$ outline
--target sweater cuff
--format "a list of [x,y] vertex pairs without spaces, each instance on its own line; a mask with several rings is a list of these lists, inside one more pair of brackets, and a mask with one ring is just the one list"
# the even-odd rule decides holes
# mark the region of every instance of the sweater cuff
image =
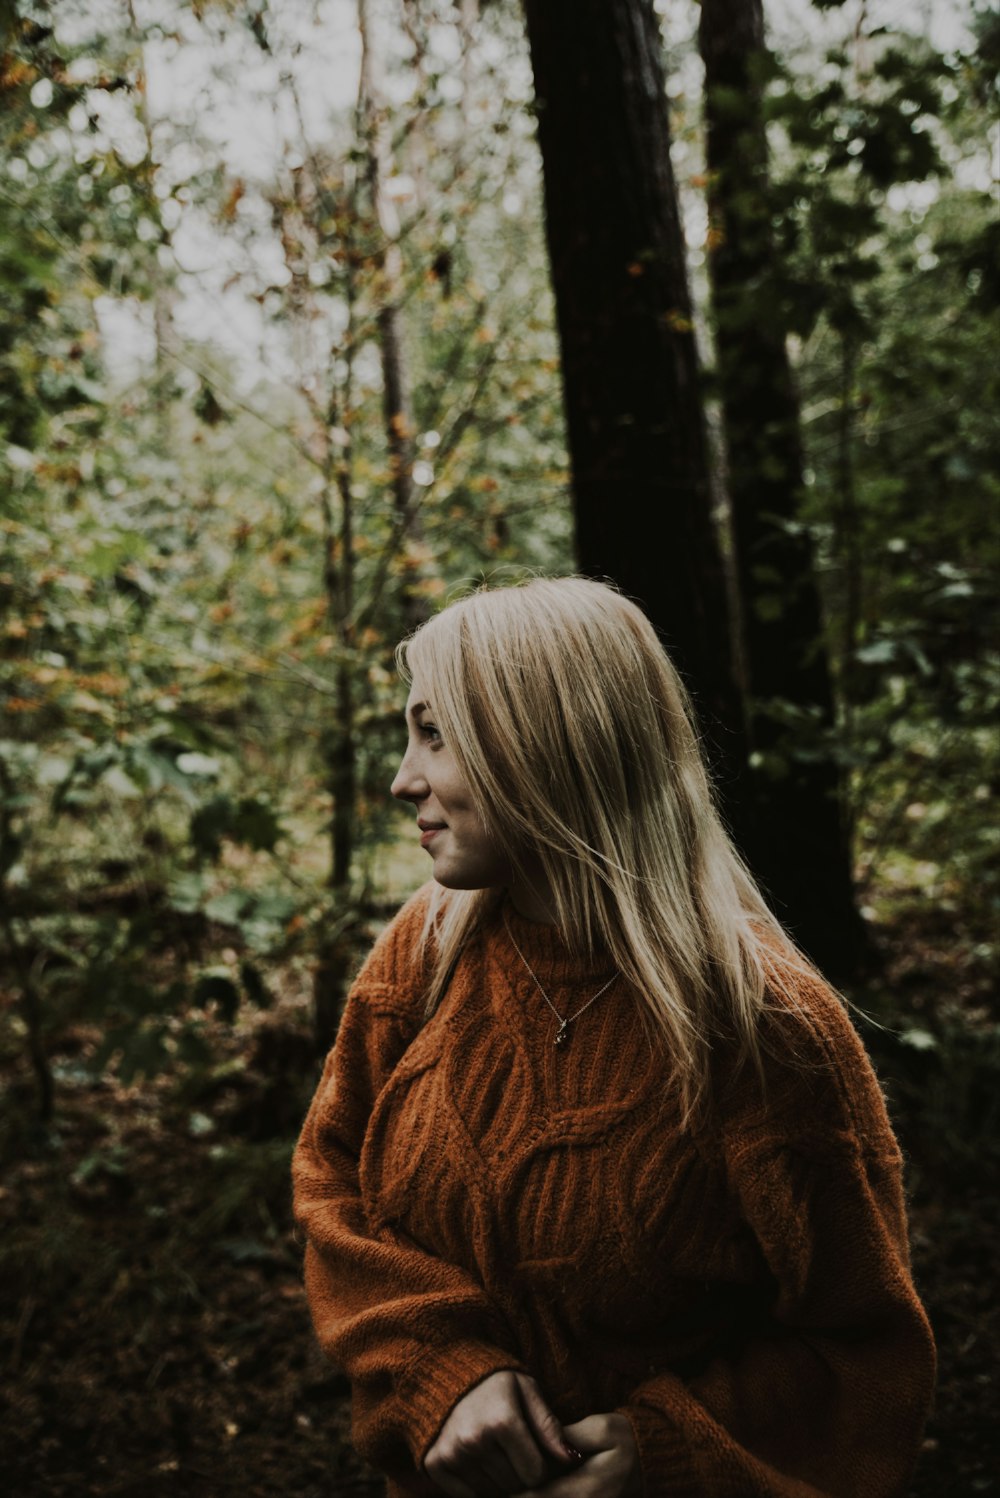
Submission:
[[630,1422],[638,1451],[644,1498],[703,1498],[705,1487],[697,1481],[691,1444],[681,1429],[665,1413],[640,1404],[632,1404],[619,1410]]
[[500,1349],[476,1342],[458,1342],[430,1349],[407,1368],[398,1381],[398,1400],[407,1413],[409,1444],[417,1470],[422,1472],[424,1458],[451,1412],[460,1399],[488,1377],[499,1371],[525,1372],[523,1365]]

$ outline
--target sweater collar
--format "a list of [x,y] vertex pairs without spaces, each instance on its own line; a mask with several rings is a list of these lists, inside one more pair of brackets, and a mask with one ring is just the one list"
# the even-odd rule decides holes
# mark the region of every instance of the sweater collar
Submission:
[[547,990],[566,986],[591,983],[612,975],[615,967],[607,952],[601,948],[590,957],[571,952],[557,926],[527,920],[516,911],[509,898],[505,898],[494,911],[486,929],[488,946],[507,970],[529,976],[523,967],[522,958],[527,962],[541,985]]

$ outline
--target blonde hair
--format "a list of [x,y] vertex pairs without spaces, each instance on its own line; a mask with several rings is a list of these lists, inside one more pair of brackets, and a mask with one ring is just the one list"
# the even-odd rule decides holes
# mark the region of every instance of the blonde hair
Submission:
[[[643,1001],[653,1034],[662,1037],[687,1115],[710,1101],[710,1058],[715,1036],[734,1036],[739,1060],[761,1067],[760,1017],[775,975],[775,945],[797,965],[808,968],[770,911],[728,836],[716,810],[685,688],[642,610],[605,584],[567,576],[483,591],[455,602],[420,627],[396,652],[404,676],[416,670],[484,824],[521,872],[529,855],[547,880],[556,924],[570,952],[585,957],[606,953]],[[446,891],[437,889],[424,931],[435,950],[427,1013],[436,1008],[467,938],[497,901],[496,891]]]

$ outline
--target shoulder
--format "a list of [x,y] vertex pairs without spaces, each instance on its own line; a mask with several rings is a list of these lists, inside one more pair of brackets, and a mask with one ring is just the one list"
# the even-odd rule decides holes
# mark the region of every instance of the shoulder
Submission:
[[738,1133],[746,1143],[766,1139],[816,1153],[851,1151],[898,1154],[881,1087],[843,998],[794,950],[769,937],[760,947],[765,976],[766,998],[759,1024],[761,1070],[745,1065],[728,1091],[725,1107],[727,1131]]
[[403,1014],[424,1003],[433,965],[433,937],[429,930],[438,888],[431,880],[410,897],[380,933],[358,972],[351,989],[350,1000],[376,1012]]

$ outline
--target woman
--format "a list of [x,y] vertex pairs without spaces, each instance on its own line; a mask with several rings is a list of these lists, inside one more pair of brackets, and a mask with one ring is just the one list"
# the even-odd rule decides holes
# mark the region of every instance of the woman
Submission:
[[538,1492],[549,1498],[901,1494],[916,1454],[933,1380],[933,1343],[910,1278],[898,1151],[872,1071],[843,1007],[772,918],[718,821],[682,686],[643,613],[605,585],[561,578],[478,594],[451,605],[406,644],[408,745],[392,793],[413,805],[434,876],[381,936],[359,975],[295,1155],[296,1212],[307,1236],[306,1283],[319,1341],[351,1377],[356,1446],[390,1478],[389,1492],[463,1497]]

